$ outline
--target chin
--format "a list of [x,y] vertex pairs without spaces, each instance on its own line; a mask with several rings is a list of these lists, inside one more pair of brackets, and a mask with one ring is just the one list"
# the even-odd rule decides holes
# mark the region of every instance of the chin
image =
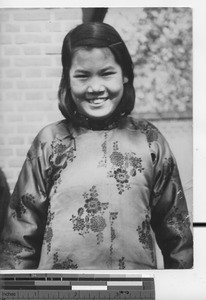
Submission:
[[97,114],[87,114],[86,116],[91,119],[98,120],[103,120],[110,116],[112,113],[113,112],[108,112],[110,113],[99,114],[101,113]]
[[105,119],[111,115],[112,115],[112,113],[116,110],[114,109],[107,109],[95,110],[91,109],[93,110],[88,110],[83,113],[89,118],[99,120],[97,119],[101,120]]

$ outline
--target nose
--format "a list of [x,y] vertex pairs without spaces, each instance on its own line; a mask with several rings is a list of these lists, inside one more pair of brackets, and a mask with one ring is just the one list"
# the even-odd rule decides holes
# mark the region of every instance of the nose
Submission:
[[88,93],[101,93],[105,91],[105,90],[104,86],[99,78],[94,78],[90,80],[87,90]]

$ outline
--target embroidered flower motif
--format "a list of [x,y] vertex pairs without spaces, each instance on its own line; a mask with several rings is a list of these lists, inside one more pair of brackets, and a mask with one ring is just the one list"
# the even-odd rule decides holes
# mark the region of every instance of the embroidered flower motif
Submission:
[[179,269],[184,269],[189,268],[187,266],[187,262],[182,259],[180,259],[179,264],[180,262]]
[[119,260],[119,269],[125,269],[125,257],[121,257]]
[[90,227],[92,231],[96,232],[103,231],[105,229],[106,225],[105,219],[101,216],[97,215],[99,216],[95,216],[91,218],[90,223]]
[[16,211],[11,215],[15,218],[16,217],[21,218],[23,214],[25,214],[27,210],[27,208],[32,208],[35,203],[35,197],[31,194],[27,193],[23,195],[19,198],[18,199],[14,191],[13,197],[11,199],[10,207]]
[[115,231],[113,227],[111,227],[111,241],[113,242],[116,237],[116,235]]
[[86,199],[85,202],[86,202],[84,206],[85,207],[87,212],[90,213],[94,213],[94,214],[98,212],[100,209],[101,211],[101,203],[95,198],[88,198],[90,199]]
[[46,231],[45,240],[47,243],[50,243],[52,239],[53,235],[53,231],[51,227],[48,227]]
[[122,153],[118,152],[113,152],[110,156],[111,163],[116,166],[117,166],[121,167],[124,163],[124,157]]
[[114,176],[117,182],[124,183],[128,183],[129,177],[129,175],[128,175],[126,170],[123,170],[119,168],[118,169],[114,171]]
[[164,175],[164,179],[165,181],[170,177],[173,172],[174,166],[175,166],[174,161],[172,157],[168,157],[170,158],[165,158],[164,161],[163,165]]
[[150,123],[143,121],[144,122],[140,122],[139,125],[140,131],[146,135],[147,141],[149,145],[149,147],[151,147],[151,143],[158,140],[159,131],[158,130],[155,126]]
[[158,130],[155,128],[151,126],[147,126],[147,128],[146,133],[148,142],[150,143],[157,140],[158,138]]
[[183,211],[179,212],[177,207],[175,206],[174,206],[170,213],[169,217],[167,221],[167,225],[175,232],[177,236],[181,237],[183,239],[185,235],[184,232],[190,227],[190,223],[189,216],[187,211]]
[[[137,157],[135,153],[134,152],[126,153],[124,154],[119,151],[118,141],[113,142],[113,151],[109,157],[112,165],[111,169],[107,172],[108,177],[112,177],[116,180],[117,184],[116,184],[118,191],[120,195],[125,191],[125,189],[129,190],[131,187],[129,182],[130,180],[130,176],[132,177],[136,176],[137,172],[137,170],[141,173],[144,169],[142,165],[142,159]],[[102,145],[102,150],[104,154],[102,160],[99,162],[98,167],[107,167],[107,135],[105,135],[105,140]]]
[[59,143],[55,144],[53,141],[53,146],[54,144],[53,148],[54,154],[58,154],[59,155],[63,153],[67,148],[67,146],[62,144],[63,143]]
[[63,261],[59,261],[58,252],[55,252],[53,256],[53,264],[52,269],[78,269],[78,265],[73,263],[73,260],[68,257]]
[[113,255],[114,250],[113,243],[116,237],[116,234],[114,226],[114,222],[117,218],[118,214],[118,212],[110,212],[110,216],[109,220],[110,222],[111,238],[111,242],[109,250],[109,257],[107,261],[106,262],[106,263],[108,267],[108,268],[112,268],[113,262]]
[[106,167],[107,163],[107,132],[105,132],[104,135],[104,142],[103,142],[101,147],[102,147],[103,156],[101,160],[98,164],[98,167]]
[[142,159],[140,158],[134,157],[136,156],[132,156],[128,159],[130,160],[130,164],[132,165],[134,169],[138,169],[141,173],[142,169],[143,171],[142,166]]
[[146,211],[145,219],[142,223],[142,226],[138,226],[137,233],[138,231],[139,237],[139,242],[142,243],[144,249],[150,251],[151,257],[153,262],[155,261],[155,257],[153,247],[153,240],[151,235],[150,218],[149,208],[147,212]]
[[84,209],[82,207],[78,209],[78,215],[80,218],[83,214],[84,213]]
[[48,213],[44,236],[43,243],[46,243],[47,245],[47,255],[51,250],[51,243],[53,236],[53,230],[51,225],[52,221],[54,218],[54,213],[55,212],[51,213],[51,208],[49,205],[48,209]]
[[104,212],[108,207],[108,202],[106,203],[101,203],[98,199],[98,194],[95,186],[93,186],[89,191],[91,192],[89,193],[83,193],[83,197],[85,201],[84,207],[80,207],[77,212],[78,216],[72,215],[71,219],[70,220],[73,224],[73,229],[74,231],[78,231],[79,235],[83,236],[83,237],[91,232],[97,233],[96,236],[98,246],[102,241],[103,243],[103,232],[106,227],[106,222],[103,216]]
[[[78,231],[82,231],[85,227],[85,223],[84,219],[80,219],[82,218],[77,217],[73,223],[73,228],[76,232],[76,230]],[[73,215],[72,217],[74,217]]]
[[119,152],[118,142],[117,141],[113,143],[113,153],[110,155],[110,159],[112,164],[112,168],[108,173],[108,177],[112,177],[116,180],[117,184],[116,185],[118,189],[119,194],[121,195],[125,190],[125,189],[129,190],[131,188],[130,183],[130,176],[132,177],[136,176],[137,172],[136,173],[137,169],[140,173],[145,169],[142,166],[142,159],[137,157],[135,153],[134,152],[122,154],[123,153]]
[[74,153],[74,149],[71,145],[67,145],[63,144],[62,140],[61,140],[57,138],[51,142],[52,153],[49,160],[50,164],[49,168],[46,172],[46,176],[47,186],[48,184],[47,190],[49,190],[53,188],[55,194],[58,186],[61,182],[61,174],[62,170],[66,168],[67,164],[68,161],[72,163],[75,157]]
[[[33,250],[20,244],[16,242],[8,241],[3,241],[0,245],[0,253],[4,253],[12,257],[15,263],[19,264],[21,261],[21,254],[25,254],[25,252],[32,253],[33,251]],[[2,261],[1,263],[3,264],[4,262]]]

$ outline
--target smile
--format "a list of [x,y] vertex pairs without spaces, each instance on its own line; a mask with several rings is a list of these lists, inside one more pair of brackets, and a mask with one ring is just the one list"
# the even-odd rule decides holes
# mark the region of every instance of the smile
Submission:
[[89,99],[88,102],[95,105],[100,105],[104,103],[104,102],[108,100],[108,98],[96,98],[94,99]]

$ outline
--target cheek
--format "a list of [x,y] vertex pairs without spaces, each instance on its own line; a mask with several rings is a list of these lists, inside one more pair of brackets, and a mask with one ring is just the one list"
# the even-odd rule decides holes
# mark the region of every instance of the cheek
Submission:
[[110,92],[110,93],[116,95],[114,94],[119,95],[117,94],[121,95],[123,94],[124,86],[122,82],[116,82],[115,84],[115,82],[111,85]]
[[85,92],[85,88],[83,84],[78,84],[74,81],[70,81],[70,86],[72,95],[76,97],[80,96],[81,94]]

